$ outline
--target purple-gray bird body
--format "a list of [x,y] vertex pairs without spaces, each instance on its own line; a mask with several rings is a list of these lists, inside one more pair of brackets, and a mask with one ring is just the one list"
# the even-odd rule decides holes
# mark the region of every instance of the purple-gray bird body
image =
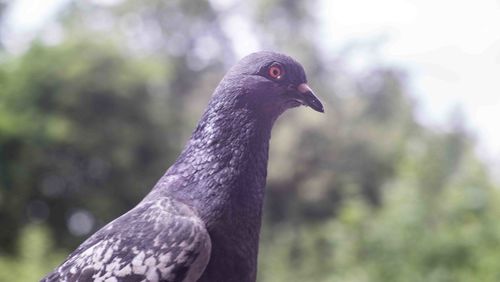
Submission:
[[216,89],[211,100],[198,125],[176,162],[170,167],[146,197],[135,207],[99,230],[78,247],[62,264],[44,278],[43,282],[54,281],[161,281],[252,282],[256,280],[258,247],[267,170],[269,142],[274,121],[287,109],[304,104],[322,113],[324,108],[307,84],[305,73],[301,65],[288,56],[272,52],[256,52],[245,57],[229,70]]

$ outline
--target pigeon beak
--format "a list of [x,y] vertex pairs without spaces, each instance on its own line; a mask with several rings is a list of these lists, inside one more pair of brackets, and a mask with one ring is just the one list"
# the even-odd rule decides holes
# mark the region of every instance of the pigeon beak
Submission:
[[296,89],[298,90],[299,96],[300,101],[303,105],[308,106],[315,110],[319,112],[324,113],[324,108],[321,102],[315,95],[311,88],[305,83],[301,83],[303,84],[298,85]]

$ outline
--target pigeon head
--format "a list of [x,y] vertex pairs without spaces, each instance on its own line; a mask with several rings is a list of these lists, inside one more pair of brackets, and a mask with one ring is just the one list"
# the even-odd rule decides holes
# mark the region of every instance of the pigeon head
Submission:
[[307,83],[305,72],[301,64],[290,57],[282,54],[267,51],[263,51],[250,54],[242,59],[234,66],[230,70],[225,77],[221,84],[225,88],[233,89],[233,91],[229,91],[229,95],[233,94],[238,96],[236,98],[239,105],[243,105],[263,114],[269,113],[276,116],[288,109],[302,105],[310,107],[316,111],[320,112],[324,112],[323,105],[310,88]]

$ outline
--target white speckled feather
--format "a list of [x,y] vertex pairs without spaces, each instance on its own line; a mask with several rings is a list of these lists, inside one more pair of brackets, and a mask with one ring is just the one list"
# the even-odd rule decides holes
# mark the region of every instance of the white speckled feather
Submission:
[[118,218],[94,234],[69,256],[67,260],[52,273],[41,281],[107,281],[196,281],[202,273],[208,262],[211,247],[210,238],[203,223],[189,207],[179,202],[163,197],[163,198],[142,202],[129,212]]

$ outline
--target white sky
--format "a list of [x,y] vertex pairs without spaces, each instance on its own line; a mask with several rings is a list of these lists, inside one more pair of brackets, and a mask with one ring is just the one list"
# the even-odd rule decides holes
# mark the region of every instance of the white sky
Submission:
[[19,0],[13,3],[13,9],[7,15],[7,24],[16,34],[30,33],[42,25],[57,12],[57,10],[64,2],[68,2],[68,0]]
[[321,17],[324,22],[324,37],[330,47],[338,47],[351,40],[381,37],[389,38],[383,45],[381,51],[384,60],[404,67],[410,71],[413,89],[411,89],[420,102],[422,119],[426,122],[435,125],[443,125],[450,114],[457,105],[465,112],[468,126],[476,133],[480,141],[478,150],[483,157],[490,161],[500,161],[500,82],[500,0],[461,1],[445,0],[422,0],[418,1],[402,0],[380,0],[376,1],[364,0],[334,1],[324,0]]
[[[438,0],[376,0],[323,0],[319,14],[322,21],[322,36],[330,49],[337,50],[350,41],[372,39],[382,37],[387,39],[380,50],[384,61],[396,64],[410,71],[412,91],[420,102],[420,115],[423,121],[437,126],[445,124],[450,113],[457,105],[465,112],[468,126],[476,133],[480,142],[478,150],[483,157],[490,161],[495,161],[500,164],[500,120],[500,0]],[[53,16],[59,6],[69,0],[18,0],[7,19],[14,40],[14,44],[30,39],[35,30],[44,24]],[[237,41],[238,54],[242,55],[258,47],[255,43]],[[241,29],[250,28],[236,18],[231,26],[239,26],[240,31],[233,34],[241,34]],[[233,0],[213,0],[214,4],[225,6]],[[112,3],[119,0],[92,0]]]

